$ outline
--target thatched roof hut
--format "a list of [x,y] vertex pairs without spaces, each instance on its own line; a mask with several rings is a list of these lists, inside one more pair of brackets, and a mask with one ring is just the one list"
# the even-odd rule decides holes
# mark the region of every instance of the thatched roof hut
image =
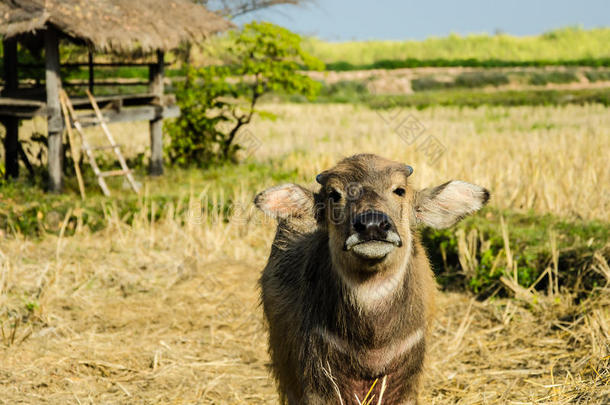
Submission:
[[6,38],[38,32],[50,24],[79,43],[83,42],[99,51],[128,51],[139,49],[144,51],[169,50],[177,47],[182,41],[195,41],[203,39],[211,34],[223,31],[231,27],[231,23],[214,13],[188,0],[0,0],[0,34]]
[[[19,120],[41,115],[47,116],[49,184],[50,191],[60,191],[62,187],[62,134],[66,124],[61,114],[59,93],[64,84],[61,75],[59,39],[66,39],[89,48],[89,89],[93,92],[95,66],[93,53],[148,54],[157,60],[145,64],[149,69],[148,93],[127,96],[106,97],[106,101],[131,106],[115,113],[110,121],[149,120],[151,145],[150,174],[162,174],[162,120],[179,113],[177,107],[165,101],[163,84],[164,68],[164,52],[176,48],[183,42],[197,42],[210,35],[233,27],[230,22],[189,0],[0,0],[0,35],[2,39],[4,55],[3,77],[4,85],[0,94],[0,121],[6,129],[4,141],[6,177],[17,177],[19,173],[19,157],[20,143],[18,137]],[[18,71],[22,66],[18,59],[18,42],[30,49],[44,50],[45,86],[29,89],[21,85]],[[104,65],[119,66],[112,62]]]

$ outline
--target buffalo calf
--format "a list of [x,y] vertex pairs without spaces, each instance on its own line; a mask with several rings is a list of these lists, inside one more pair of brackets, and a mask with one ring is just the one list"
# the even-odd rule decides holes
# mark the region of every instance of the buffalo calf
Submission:
[[410,185],[411,166],[369,154],[361,154],[344,159],[334,167],[318,175],[319,190],[313,192],[298,185],[288,184],[266,190],[256,196],[255,205],[279,222],[268,262],[261,277],[262,303],[269,330],[269,347],[273,372],[278,384],[281,401],[285,404],[357,404],[363,400],[373,385],[374,404],[417,404],[420,378],[422,371],[435,291],[433,274],[416,230],[420,225],[441,228],[449,227],[465,216],[478,210],[487,202],[489,195],[487,189],[461,181],[451,181],[439,186],[416,191]]

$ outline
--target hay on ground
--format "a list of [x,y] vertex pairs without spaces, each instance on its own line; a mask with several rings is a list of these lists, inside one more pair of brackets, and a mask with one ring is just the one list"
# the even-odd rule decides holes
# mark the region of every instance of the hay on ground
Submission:
[[[41,241],[0,239],[0,369],[0,403],[134,403],[277,404],[274,384],[267,370],[266,338],[258,299],[257,282],[274,231],[271,224],[260,225],[255,216],[239,223],[207,223],[208,218],[196,218],[185,226],[179,225],[170,208],[163,212],[159,223],[149,223],[150,211],[139,216],[132,227],[124,225],[116,213],[108,209],[108,229],[94,234],[80,228],[72,238],[48,237]],[[543,297],[528,305],[509,298],[479,302],[467,294],[439,293],[439,313],[434,328],[423,394],[423,404],[566,404],[607,404],[610,400],[610,290],[605,289],[576,306],[567,294]]]

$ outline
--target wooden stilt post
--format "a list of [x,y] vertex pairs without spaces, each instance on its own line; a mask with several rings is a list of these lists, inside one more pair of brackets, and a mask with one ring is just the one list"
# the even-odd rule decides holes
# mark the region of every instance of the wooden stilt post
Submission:
[[88,88],[92,95],[93,93],[94,95],[94,66],[93,53],[91,49],[89,49],[88,54]]
[[4,58],[3,75],[5,81],[5,85],[2,94],[6,96],[9,96],[17,90],[18,86],[18,73],[17,68],[18,64],[17,41],[15,38],[3,39]]
[[49,183],[49,190],[56,193],[61,192],[62,186],[62,174],[63,156],[62,143],[63,123],[60,106],[59,93],[61,86],[60,70],[59,47],[59,43],[57,32],[52,27],[48,27],[44,34],[45,40],[46,90],[48,133],[48,161]]
[[[5,178],[17,178],[19,175],[19,142],[18,135],[19,121],[17,117],[7,116],[1,120],[6,129],[6,133],[4,141],[5,159]],[[3,91],[3,95],[9,96],[18,89],[18,76],[17,65],[18,61],[17,50],[17,40],[13,38],[3,40],[4,58],[3,74],[5,83]]]
[[5,159],[5,178],[17,178],[19,175],[19,146],[18,133],[19,121],[17,117],[4,117],[2,120],[6,130],[4,141]]
[[[151,146],[151,158],[149,171],[151,175],[157,176],[163,174],[163,135],[162,131],[163,121],[159,110],[159,115],[149,122]],[[157,53],[157,63],[149,66],[149,80],[150,92],[156,95],[161,103],[164,90],[163,78],[164,76],[164,52],[159,50]],[[162,106],[158,107],[161,111]]]

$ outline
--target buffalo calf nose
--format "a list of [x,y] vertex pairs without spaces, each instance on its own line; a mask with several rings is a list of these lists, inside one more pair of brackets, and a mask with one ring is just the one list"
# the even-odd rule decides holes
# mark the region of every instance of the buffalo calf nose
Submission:
[[355,231],[364,236],[368,236],[372,238],[377,237],[385,237],[385,235],[393,226],[391,220],[385,213],[378,211],[366,211],[355,216],[352,224]]

